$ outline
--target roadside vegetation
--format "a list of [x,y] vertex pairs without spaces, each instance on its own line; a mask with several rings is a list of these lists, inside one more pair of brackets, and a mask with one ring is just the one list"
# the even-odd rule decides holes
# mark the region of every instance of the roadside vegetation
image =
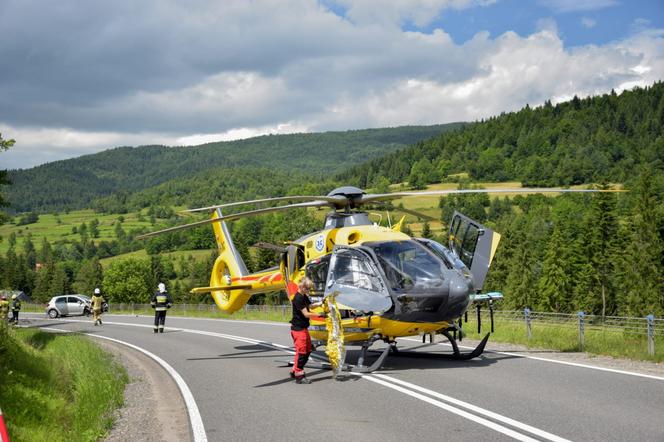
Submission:
[[128,378],[124,368],[114,362],[110,356],[84,337],[72,334],[62,335],[27,329],[12,329],[0,323],[0,372],[4,375],[0,384],[0,402],[11,440],[15,442],[88,441],[96,441],[108,434],[114,420],[114,411],[122,405],[124,390]]

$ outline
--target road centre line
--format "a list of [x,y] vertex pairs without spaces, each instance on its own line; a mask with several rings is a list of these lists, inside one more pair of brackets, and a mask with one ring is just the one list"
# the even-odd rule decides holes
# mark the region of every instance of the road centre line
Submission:
[[555,435],[531,426],[501,415],[471,404],[420,386],[389,376],[376,373],[371,375],[378,378],[388,380],[392,382],[403,386],[435,397],[451,404],[468,409],[473,412],[504,423],[550,441],[562,442],[568,440]]
[[[485,350],[484,353],[491,353],[529,359],[545,362],[547,362],[576,367],[596,370],[625,375],[634,376],[664,381],[664,377],[633,372],[590,365],[546,358],[502,351],[492,350]],[[409,341],[421,343],[421,341],[413,338],[401,338]],[[443,342],[435,343],[435,345],[450,346],[450,344]],[[463,346],[459,345],[459,348],[469,349],[473,349],[473,347]]]
[[[374,375],[365,375],[356,374],[368,380],[400,392],[435,406],[489,428],[518,440],[523,441],[537,441],[537,440],[496,423],[462,410],[456,408],[448,404],[428,397],[424,395],[386,381],[379,378]],[[565,440],[558,438],[559,441]]]
[[[413,384],[389,376],[377,374],[368,374],[350,373],[413,397],[501,433],[520,441],[533,441],[537,440],[478,415],[483,415],[544,439],[556,442],[564,442],[568,440],[547,432],[482,408]],[[191,329],[168,327],[165,329],[176,330],[189,333],[234,340],[241,342],[250,343],[293,354],[289,347],[279,344],[262,341],[251,338],[214,332]],[[110,325],[122,325],[146,328],[151,328],[151,325],[114,322],[104,322]],[[89,321],[73,320],[63,320],[67,322],[82,323],[89,323]],[[477,414],[462,410],[455,407],[463,407]],[[434,399],[420,393],[424,393],[438,398]]]
[[[172,366],[158,356],[152,353],[147,350],[127,342],[113,338],[96,334],[86,333],[86,336],[90,336],[118,343],[134,349],[142,353],[151,358],[165,369],[171,376],[176,383],[182,395],[186,405],[194,440],[194,442],[207,442],[207,438],[201,416],[193,395],[184,380]],[[41,328],[47,331],[56,331],[61,332],[72,333],[75,331],[46,327]],[[84,322],[82,321],[70,321],[73,322]]]

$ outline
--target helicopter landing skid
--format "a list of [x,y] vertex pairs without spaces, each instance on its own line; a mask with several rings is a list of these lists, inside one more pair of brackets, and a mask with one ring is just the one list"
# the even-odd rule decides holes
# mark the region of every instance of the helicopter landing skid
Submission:
[[[393,346],[386,347],[382,350],[380,356],[369,366],[363,364],[366,357],[368,346],[362,346],[361,352],[357,364],[348,364],[344,363],[342,371],[356,373],[371,373],[381,368],[384,363],[386,358]],[[305,367],[319,369],[330,370],[334,367],[327,361],[322,361],[317,358],[315,359],[311,358],[306,364]],[[276,360],[280,362],[287,364],[287,366],[291,367],[295,364],[293,360]]]
[[447,359],[458,360],[469,360],[477,357],[482,354],[490,336],[490,333],[487,334],[476,348],[472,352],[462,353],[459,349],[456,340],[450,335],[448,331],[443,331],[442,333],[449,341],[453,350],[452,354],[427,353],[421,352],[397,351],[393,352],[393,356],[404,356],[411,357],[432,358]]
[[390,352],[392,345],[385,347],[379,357],[369,366],[364,365],[364,362],[368,348],[368,346],[362,346],[361,352],[358,361],[358,365],[344,364],[343,371],[346,371],[356,373],[370,373],[377,370],[381,368],[387,356]]

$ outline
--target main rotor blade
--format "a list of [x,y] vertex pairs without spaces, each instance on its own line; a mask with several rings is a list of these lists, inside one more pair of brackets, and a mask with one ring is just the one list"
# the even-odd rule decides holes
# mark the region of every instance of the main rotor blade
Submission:
[[526,193],[589,193],[612,192],[623,192],[626,190],[618,189],[574,189],[552,188],[515,188],[511,189],[458,189],[411,192],[400,192],[385,194],[375,194],[363,195],[360,199],[356,201],[356,205],[365,204],[378,201],[386,201],[403,197],[416,196],[432,196],[439,195],[441,196],[453,194],[502,193],[517,193],[521,194]]
[[398,212],[402,212],[410,214],[426,221],[436,221],[436,218],[430,216],[420,212],[402,207],[386,207],[382,206],[381,208],[385,210],[392,210]]
[[196,222],[169,228],[137,236],[136,239],[142,239],[158,235],[196,227],[218,221],[230,221],[241,218],[285,210],[295,208],[318,207],[330,205],[327,201],[313,201],[311,202],[299,203],[282,206],[266,208],[243,212],[204,220]]
[[286,196],[284,197],[279,197],[259,199],[239,202],[215,205],[206,207],[183,210],[182,212],[190,212],[211,211],[220,208],[234,207],[237,206],[263,203],[267,202],[300,201],[325,201],[333,205],[341,204],[346,202],[346,198],[342,197],[316,196]]

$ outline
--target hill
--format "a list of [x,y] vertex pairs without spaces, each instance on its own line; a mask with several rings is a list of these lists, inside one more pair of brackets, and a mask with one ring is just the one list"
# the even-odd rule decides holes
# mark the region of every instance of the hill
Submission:
[[568,185],[602,181],[624,182],[637,175],[640,166],[647,165],[664,171],[664,83],[658,82],[652,86],[625,91],[619,95],[614,93],[580,99],[576,96],[570,101],[553,105],[548,100],[543,106],[533,109],[528,106],[517,112],[505,114],[480,122],[464,126],[461,130],[442,134],[437,137],[351,168],[337,176],[340,180],[353,183],[361,187],[371,186],[378,177],[386,177],[391,183],[406,181],[416,187],[439,181],[451,174],[467,172],[472,180],[497,181],[520,181],[527,185],[545,186]]
[[143,146],[139,147],[120,147],[95,154],[46,164],[31,169],[10,171],[9,176],[14,185],[5,188],[12,210],[19,213],[29,211],[46,212],[85,208],[95,199],[120,192],[133,193],[174,179],[185,178],[213,169],[235,169],[248,166],[268,168],[281,171],[301,171],[317,178],[329,174],[336,174],[355,164],[377,157],[422,140],[436,136],[444,131],[460,127],[459,123],[446,125],[418,126],[319,133],[263,136],[238,141],[213,143],[192,147]]

